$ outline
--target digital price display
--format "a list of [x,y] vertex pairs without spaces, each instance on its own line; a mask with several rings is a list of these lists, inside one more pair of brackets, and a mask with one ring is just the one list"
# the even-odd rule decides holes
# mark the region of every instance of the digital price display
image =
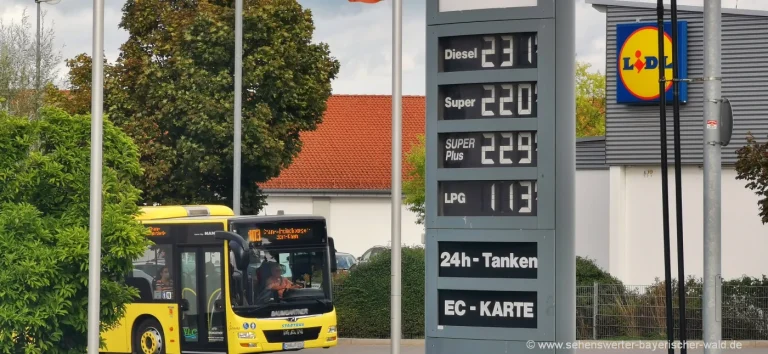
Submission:
[[438,212],[440,216],[537,216],[537,181],[494,181],[438,181]]
[[537,117],[538,84],[534,82],[508,82],[506,83],[471,84],[444,85],[439,86],[438,102],[440,106],[438,110],[438,119],[445,120],[485,119],[500,118],[532,118]]
[[438,269],[439,277],[496,278],[536,279],[538,275],[539,260],[537,254],[537,242],[457,242],[439,241],[438,246],[439,262]]
[[449,326],[495,327],[512,328],[537,328],[538,322],[537,310],[538,312],[537,293],[533,291],[500,291],[478,290],[456,290],[438,289],[438,324]]
[[506,132],[477,132],[455,133],[442,133],[438,135],[439,168],[467,168],[490,167],[537,167],[537,133],[533,131],[515,132],[508,131]]
[[535,68],[537,64],[537,33],[505,33],[501,34],[470,35],[451,37],[441,37],[439,41],[440,59],[438,65],[441,72],[505,69],[520,68]]

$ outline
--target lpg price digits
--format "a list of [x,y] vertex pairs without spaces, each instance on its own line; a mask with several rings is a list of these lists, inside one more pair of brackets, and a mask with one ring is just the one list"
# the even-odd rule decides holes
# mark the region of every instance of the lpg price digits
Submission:
[[439,135],[439,153],[441,157],[439,167],[444,168],[504,167],[517,166],[535,167],[537,159],[537,133],[530,131],[525,132],[482,132],[460,133],[443,133]]
[[438,181],[439,198],[438,203],[438,213],[442,216],[536,216],[537,210],[537,181]]

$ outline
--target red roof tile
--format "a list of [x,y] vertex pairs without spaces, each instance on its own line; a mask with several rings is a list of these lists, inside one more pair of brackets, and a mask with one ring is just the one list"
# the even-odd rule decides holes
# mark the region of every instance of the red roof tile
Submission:
[[[391,183],[391,95],[332,95],[328,102],[323,121],[315,131],[301,133],[303,149],[290,166],[282,171],[280,175],[260,185],[261,189],[329,190],[390,190]],[[403,96],[402,140],[403,144],[403,178],[410,168],[405,161],[405,155],[425,130],[425,98],[421,96]]]

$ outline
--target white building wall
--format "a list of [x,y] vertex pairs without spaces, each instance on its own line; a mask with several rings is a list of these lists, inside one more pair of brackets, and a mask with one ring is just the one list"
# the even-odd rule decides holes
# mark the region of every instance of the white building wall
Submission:
[[260,215],[276,215],[280,209],[286,214],[313,214],[313,202],[312,197],[273,197],[269,196],[266,201],[266,205]]
[[[323,197],[319,198],[307,197],[279,196],[267,196],[267,204],[263,214],[274,215],[280,210],[287,214],[307,214],[322,215],[327,218],[329,235],[334,238],[336,249],[340,252],[350,253],[357,257],[361,256],[366,250],[375,245],[390,246],[391,234],[391,205],[389,197]],[[401,213],[402,226],[401,231],[401,244],[405,246],[416,245],[422,245],[423,225],[416,225],[416,215],[403,206]],[[327,211],[318,201],[330,201],[330,212],[326,215]]]
[[606,270],[610,267],[609,227],[610,191],[608,187],[610,179],[608,170],[577,170],[576,175],[576,223],[576,255],[583,257],[587,257],[595,261],[597,265]]
[[[350,253],[357,257],[361,256],[371,246],[380,245],[387,246],[391,245],[391,204],[389,198],[373,197],[369,198],[353,197],[343,198],[332,198],[331,205],[331,221],[330,234],[334,238],[337,251]],[[405,246],[416,245],[421,245],[421,236],[424,231],[424,227],[415,223],[416,215],[404,206],[401,209],[401,244]]]
[[[610,271],[628,284],[650,284],[657,278],[663,280],[664,276],[660,167],[615,167],[624,170],[626,178],[625,191],[626,238],[622,240],[620,235],[611,235],[611,242],[621,246],[612,249],[611,258],[618,257],[624,260],[625,269],[614,269],[613,262]],[[747,275],[759,277],[763,274],[768,274],[768,259],[764,256],[768,246],[768,226],[762,225],[758,213],[757,205],[758,197],[744,187],[745,182],[735,179],[736,174],[733,168],[724,168],[722,172],[722,276],[726,279]],[[703,276],[703,173],[699,167],[689,166],[682,170],[685,265],[685,273],[699,278]],[[677,257],[674,168],[670,165],[669,172],[670,230],[673,278],[677,278]],[[621,210],[623,206],[612,206],[610,211]]]

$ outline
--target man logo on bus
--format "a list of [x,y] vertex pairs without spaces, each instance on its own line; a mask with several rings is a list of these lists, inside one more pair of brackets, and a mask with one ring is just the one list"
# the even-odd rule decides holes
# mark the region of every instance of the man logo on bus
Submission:
[[[654,100],[659,98],[659,64],[663,62],[666,78],[671,79],[673,61],[671,36],[665,30],[664,41],[664,48],[665,56],[662,62],[659,57],[658,44],[658,28],[651,26],[645,26],[637,29],[628,36],[622,46],[618,56],[618,70],[621,82],[629,93],[640,100]],[[665,93],[672,87],[672,81],[666,81]]]

